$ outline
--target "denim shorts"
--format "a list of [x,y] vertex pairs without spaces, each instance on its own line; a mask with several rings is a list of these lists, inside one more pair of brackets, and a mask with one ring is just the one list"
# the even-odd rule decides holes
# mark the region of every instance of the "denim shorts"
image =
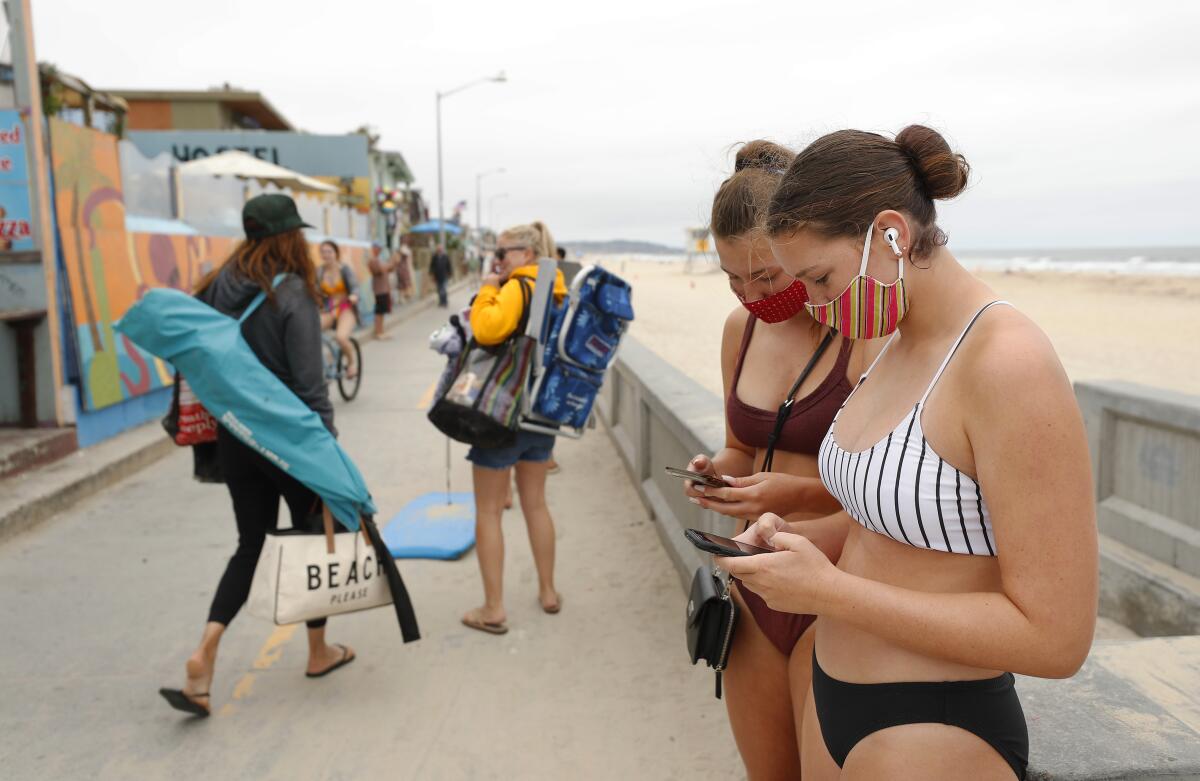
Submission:
[[488,448],[472,447],[465,458],[477,466],[493,469],[506,469],[521,461],[540,463],[548,461],[551,457],[556,438],[550,435],[522,430],[518,432],[516,442],[512,445],[501,448]]

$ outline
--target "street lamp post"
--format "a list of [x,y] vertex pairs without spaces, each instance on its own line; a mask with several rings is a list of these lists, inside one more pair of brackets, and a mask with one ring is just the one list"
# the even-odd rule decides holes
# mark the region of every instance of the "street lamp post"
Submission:
[[481,182],[483,178],[489,175],[500,173],[505,173],[507,169],[501,168],[493,169],[477,174],[476,179],[476,221],[477,241],[482,242],[483,237],[481,217],[482,210],[481,199]]
[[477,85],[490,82],[503,83],[508,80],[504,71],[500,71],[496,76],[480,78],[446,91],[437,91],[436,96],[437,154],[438,182],[438,242],[444,247],[445,243],[442,147],[441,118],[441,105],[444,98]]
[[509,193],[502,193],[492,196],[488,200],[488,215],[489,223],[494,223],[494,205],[495,201],[508,197]]

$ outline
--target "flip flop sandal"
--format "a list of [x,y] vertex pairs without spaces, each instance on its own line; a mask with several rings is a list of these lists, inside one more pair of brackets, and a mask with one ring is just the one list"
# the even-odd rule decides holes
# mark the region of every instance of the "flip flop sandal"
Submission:
[[462,623],[467,627],[494,635],[504,635],[509,631],[505,622],[493,623],[485,622],[481,618],[473,617],[462,617]]
[[160,688],[159,692],[170,705],[177,710],[203,718],[210,716],[210,709],[198,702],[193,698],[208,697],[208,693],[190,695],[179,689]]
[[557,599],[556,604],[550,607],[542,606],[543,611],[548,614],[553,615],[558,614],[562,608],[563,598],[561,594],[556,594]]
[[336,644],[336,647],[341,648],[343,652],[341,659],[329,667],[319,672],[315,673],[305,672],[306,678],[318,678],[323,677],[350,663],[356,658],[345,645]]

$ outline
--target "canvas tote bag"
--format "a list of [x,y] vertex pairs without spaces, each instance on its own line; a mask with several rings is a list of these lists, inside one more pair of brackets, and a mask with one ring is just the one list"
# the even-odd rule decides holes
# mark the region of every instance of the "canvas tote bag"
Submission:
[[301,529],[268,531],[256,568],[248,606],[251,614],[284,625],[379,607],[393,603],[386,570],[395,562],[380,559],[364,528],[358,532],[345,531],[334,533],[334,522],[326,506],[322,511],[324,533],[314,533]]

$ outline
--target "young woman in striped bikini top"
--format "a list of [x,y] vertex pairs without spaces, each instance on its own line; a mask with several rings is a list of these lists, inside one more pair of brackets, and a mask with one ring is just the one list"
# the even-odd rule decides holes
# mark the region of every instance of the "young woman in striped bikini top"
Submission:
[[[741,539],[774,547],[779,552],[717,561],[775,610],[816,614],[813,682],[800,743],[804,779],[869,778],[959,779],[969,767],[972,780],[1023,778],[1030,747],[1012,672],[1043,677],[1070,677],[1084,661],[1092,639],[1097,593],[1097,539],[1086,437],[1071,387],[1045,334],[954,260],[936,223],[935,199],[954,197],[965,188],[968,168],[936,131],[911,125],[893,139],[850,129],[819,138],[798,156],[774,194],[766,224],[777,261],[810,292],[809,314],[852,338],[892,337],[837,415],[818,453],[822,480],[845,511],[799,526],[768,512]],[[846,539],[836,566],[806,537],[817,527],[843,528]]]

